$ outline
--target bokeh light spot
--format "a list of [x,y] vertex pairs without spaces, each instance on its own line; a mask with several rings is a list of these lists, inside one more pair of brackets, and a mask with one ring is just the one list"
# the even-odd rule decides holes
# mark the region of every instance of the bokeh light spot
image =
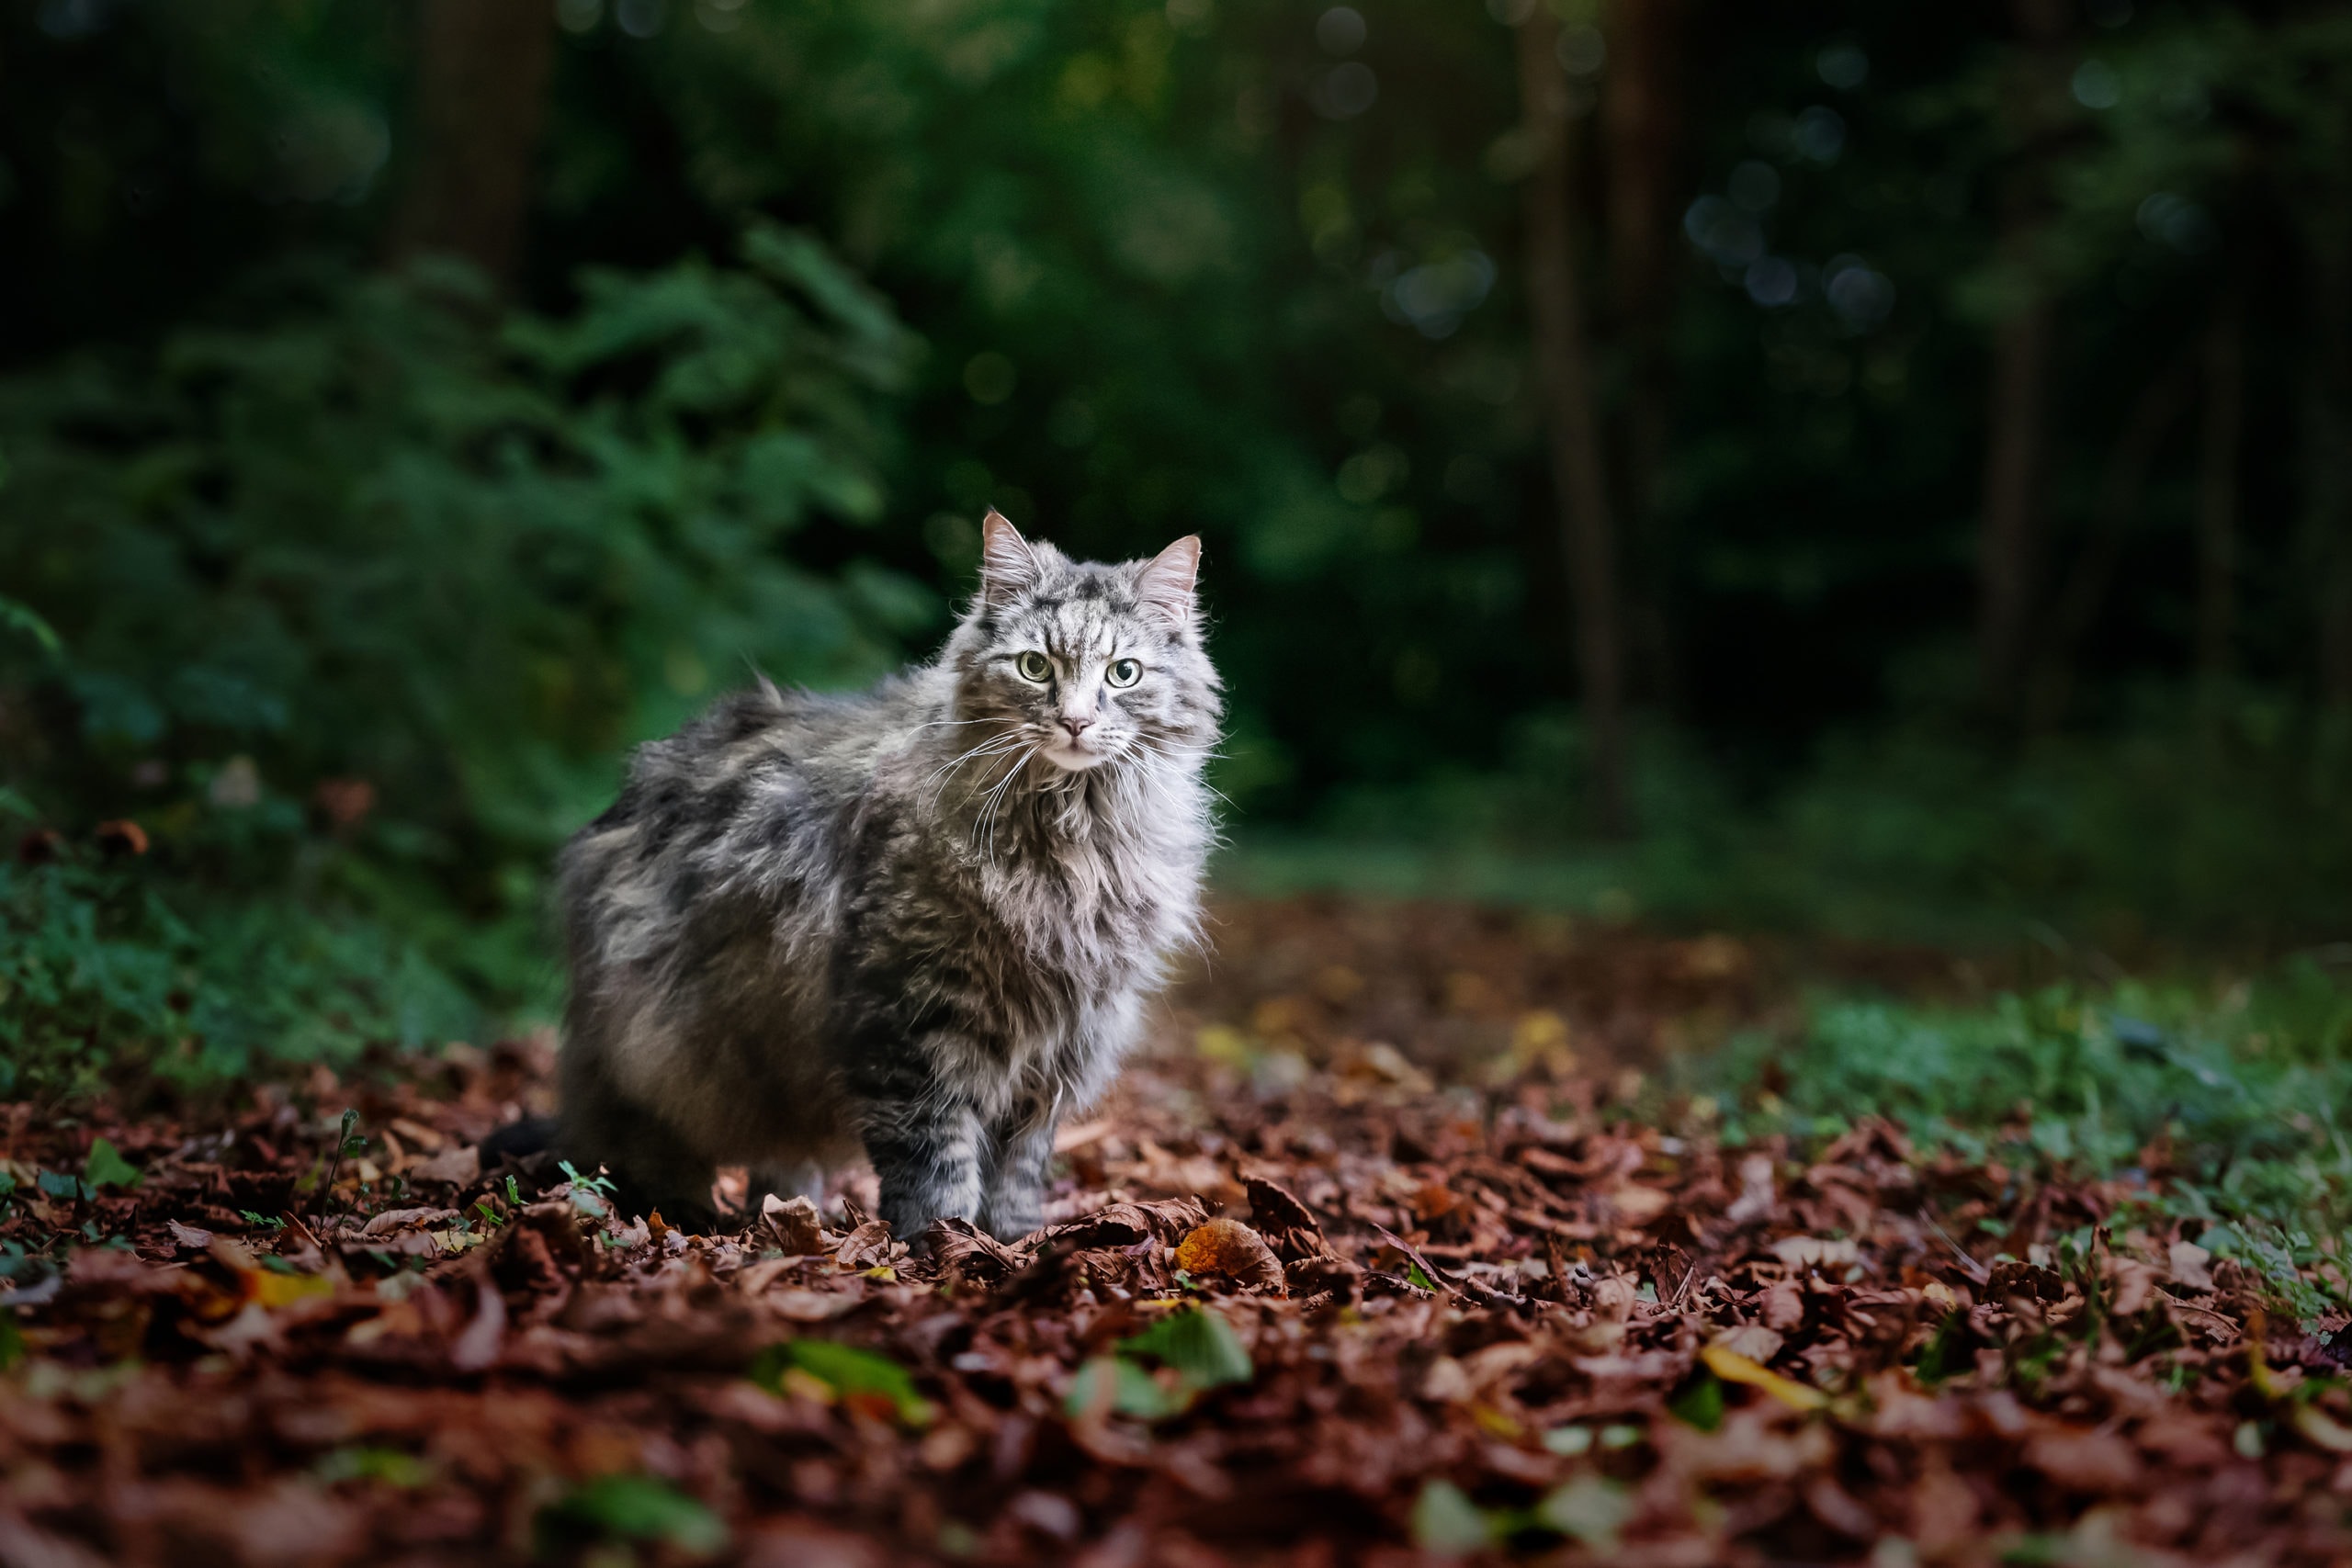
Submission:
[[1351,55],[1363,47],[1367,36],[1367,26],[1362,14],[1351,6],[1340,6],[1327,9],[1317,19],[1315,29],[1317,44],[1326,52],[1334,56]]
[[1765,255],[1747,266],[1744,281],[1747,293],[1757,304],[1770,308],[1778,308],[1793,302],[1798,293],[1798,273],[1793,264],[1783,258]]
[[1736,166],[1729,176],[1728,190],[1732,202],[1747,212],[1761,213],[1778,202],[1781,187],[1781,175],[1772,165],[1760,160],[1747,160]]
[[2084,61],[2073,75],[2071,85],[2073,96],[2084,107],[2096,110],[2102,110],[2115,107],[2121,97],[2121,80],[2112,67],[2096,58]]
[[973,355],[964,367],[963,384],[973,400],[984,406],[996,406],[1010,399],[1017,386],[1018,375],[1012,361],[1001,353],[990,349]]
[[1561,65],[1573,75],[1589,76],[1598,73],[1605,62],[1606,48],[1605,39],[1598,28],[1588,22],[1565,28],[1558,35],[1556,53]]
[[1807,107],[1797,116],[1791,133],[1792,145],[1801,155],[1812,161],[1825,164],[1834,163],[1842,152],[1847,134],[1845,120],[1833,108],[1817,105]]
[[1334,67],[1317,80],[1311,96],[1313,106],[1325,118],[1349,119],[1368,110],[1377,99],[1378,83],[1374,72],[1362,62],[1350,61]]
[[1849,40],[1841,40],[1824,47],[1816,55],[1815,65],[1817,75],[1826,85],[1842,91],[1851,91],[1860,86],[1867,79],[1870,70],[1868,56],[1860,45]]

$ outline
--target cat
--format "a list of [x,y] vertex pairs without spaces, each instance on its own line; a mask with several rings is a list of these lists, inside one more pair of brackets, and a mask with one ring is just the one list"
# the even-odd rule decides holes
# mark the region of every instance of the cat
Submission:
[[766,682],[725,698],[674,737],[639,748],[617,801],[560,852],[558,886],[571,985],[559,1065],[558,1149],[582,1170],[607,1168],[624,1213],[654,1213],[684,1229],[710,1228],[716,1166],[750,1166],[753,1214],[766,1191],[820,1193],[825,1174],[865,1154],[879,1178],[879,1216],[919,1248],[934,1219],[963,1218],[1004,1239],[1037,1229],[1057,1122],[1102,1091],[1135,1039],[1170,955],[1197,936],[1204,862],[1215,834],[1204,770],[1222,721],[1221,682],[1205,652],[1195,588],[1200,540],[1187,536],[1147,561],[1078,563],[990,510],[983,525],[979,588],[936,659],[848,697],[781,691]]

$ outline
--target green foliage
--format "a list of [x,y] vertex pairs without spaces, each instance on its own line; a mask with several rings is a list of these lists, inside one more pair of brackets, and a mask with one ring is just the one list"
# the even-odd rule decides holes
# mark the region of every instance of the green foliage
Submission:
[[1426,1483],[1415,1503],[1410,1522],[1414,1543],[1424,1551],[1442,1556],[1459,1556],[1480,1551],[1489,1544],[1494,1534],[1487,1516],[1453,1483],[1436,1478]]
[[71,852],[55,863],[27,866],[0,862],[0,1094],[90,1088],[98,1074],[150,1069],[167,1080],[193,1086],[220,1082],[272,1061],[350,1061],[371,1041],[417,1047],[467,1035],[481,1016],[478,1004],[412,943],[347,908],[303,909],[276,903],[266,886],[257,897],[160,878],[143,863],[115,866]]
[[412,1044],[458,1034],[481,998],[511,1005],[538,987],[537,893],[552,846],[609,795],[626,745],[670,728],[748,666],[786,681],[847,682],[882,671],[938,605],[911,581],[856,560],[828,575],[796,567],[786,543],[830,527],[852,538],[878,514],[888,400],[913,351],[887,309],[807,235],[754,224],[737,268],[690,260],[650,276],[588,272],[575,312],[497,318],[469,276],[446,267],[392,279],[290,270],[266,309],[178,331],[145,357],[90,355],[1,382],[0,577],[36,598],[55,638],[0,645],[0,788],[75,829],[96,817],[137,816],[155,844],[145,862],[0,866],[0,1033],[11,1072],[51,1069],[79,1042],[202,1075],[237,1072],[264,1056],[337,1055],[369,1039]]
[[1773,1129],[1832,1136],[1865,1112],[1892,1117],[1918,1143],[2036,1168],[2147,1183],[2149,1160],[2163,1162],[2164,1193],[2148,1185],[2147,1209],[2187,1221],[2198,1244],[2244,1261],[2271,1280],[2304,1316],[2327,1305],[2307,1280],[2352,1215],[2352,1156],[2338,1110],[2352,1100],[2352,979],[2307,954],[2256,980],[2230,982],[2211,994],[2180,983],[2126,982],[2098,990],[2067,984],[1973,1008],[1924,1008],[1860,999],[1822,1000],[1793,1041],[1749,1037],[1698,1070],[1694,1079],[1737,1107],[1725,1129],[1734,1140]]
[[[1080,1367],[1066,1396],[1066,1408],[1074,1419],[1106,1410],[1138,1420],[1155,1421],[1184,1414],[1210,1388],[1250,1382],[1255,1371],[1248,1352],[1223,1316],[1194,1303],[1161,1315],[1141,1331],[1118,1342],[1111,1355],[1093,1358]],[[1156,1375],[1149,1363],[1164,1369]]]
[[694,1560],[714,1555],[726,1548],[729,1535],[722,1520],[707,1506],[657,1476],[615,1473],[585,1482],[541,1510],[537,1525],[542,1552],[551,1551],[568,1540],[587,1540],[661,1544]]
[[1711,1373],[1702,1371],[1689,1386],[1676,1394],[1668,1407],[1677,1418],[1701,1431],[1713,1432],[1722,1425],[1726,1410],[1725,1394],[1722,1382]]
[[318,1480],[328,1484],[354,1480],[375,1482],[401,1490],[412,1490],[424,1486],[435,1477],[430,1464],[405,1450],[381,1446],[358,1446],[334,1450],[321,1461],[312,1472]]
[[1065,1412],[1073,1419],[1083,1419],[1090,1414],[1105,1411],[1148,1423],[1175,1416],[1189,1409],[1196,1394],[1192,1388],[1164,1383],[1141,1363],[1116,1355],[1091,1358],[1076,1371],[1065,1401]]
[[787,1371],[797,1371],[818,1380],[843,1398],[875,1398],[884,1403],[902,1422],[911,1426],[926,1426],[936,1414],[935,1407],[919,1394],[907,1371],[882,1354],[833,1341],[799,1338],[766,1348],[756,1358],[749,1374],[752,1381],[773,1392],[780,1392]]
[[1619,1531],[1637,1512],[1637,1503],[1623,1484],[1584,1471],[1554,1488],[1529,1508],[1482,1509],[1454,1484],[1441,1479],[1426,1483],[1415,1504],[1410,1521],[1415,1543],[1425,1551],[1442,1557],[1467,1556],[1498,1541],[1524,1536],[1538,1540],[1565,1536],[1602,1552],[1614,1551]]
[[1729,771],[1668,734],[1652,732],[1636,751],[1635,802],[1645,830],[1628,845],[1595,845],[1577,833],[1572,795],[1584,765],[1576,725],[1555,713],[1528,719],[1504,771],[1442,770],[1409,787],[1339,791],[1304,829],[1244,829],[1225,869],[1232,886],[1272,893],[1313,886],[1583,908],[1616,920],[1635,915],[1921,942],[2011,941],[2025,931],[2126,949],[2160,936],[2282,944],[2336,931],[2352,877],[2352,757],[2315,713],[2249,698],[2222,726],[2207,726],[2179,705],[2153,701],[2127,727],[2102,736],[2052,737],[2008,753],[1963,730],[1929,726],[1832,738],[1806,768],[1763,790],[1741,791]]
[[1158,1360],[1197,1389],[1250,1382],[1255,1373],[1250,1356],[1222,1315],[1198,1304],[1189,1304],[1166,1314],[1142,1331],[1120,1342],[1117,1350],[1123,1356]]
[[109,1186],[127,1191],[137,1187],[141,1179],[141,1173],[123,1157],[110,1140],[100,1137],[94,1140],[82,1177],[83,1183],[92,1189]]
[[[2333,8],[2101,7],[2039,46],[1967,7],[1717,7],[1657,22],[1681,80],[1657,234],[1620,231],[1645,159],[1611,109],[1579,121],[1593,344],[1643,737],[1637,842],[1589,843],[1555,502],[1526,303],[1525,177],[1510,6],[1414,6],[1379,12],[1341,62],[1308,6],[1113,3],[567,8],[514,310],[454,267],[371,273],[416,157],[417,49],[405,14],[224,0],[200,7],[31,7],[0,17],[0,252],[23,310],[0,344],[0,812],[62,829],[73,853],[0,880],[0,1095],[127,1061],[200,1082],[270,1061],[473,1033],[547,998],[540,892],[549,848],[608,799],[621,754],[758,665],[784,681],[857,682],[930,637],[971,570],[985,504],[1085,554],[1132,555],[1198,529],[1234,728],[1216,782],[1248,819],[1242,883],[1332,883],[1915,937],[2195,935],[2272,944],[2340,928],[2352,867],[2344,639],[2352,407],[2341,302],[2352,282],[2352,23]],[[2059,305],[2041,429],[2042,611],[2096,540],[2129,411],[2239,302],[2251,369],[2237,469],[2231,673],[2187,699],[2205,453],[2185,412],[2144,464],[2062,727],[2016,750],[1963,722],[1993,331],[2037,296]],[[93,822],[124,816],[154,836],[145,861],[75,859]],[[1630,61],[1604,8],[1599,70],[1567,85],[1580,110],[1611,98]],[[1638,400],[1648,346],[1671,416],[1652,432]],[[1352,110],[1327,92],[1340,69],[1379,86]]]

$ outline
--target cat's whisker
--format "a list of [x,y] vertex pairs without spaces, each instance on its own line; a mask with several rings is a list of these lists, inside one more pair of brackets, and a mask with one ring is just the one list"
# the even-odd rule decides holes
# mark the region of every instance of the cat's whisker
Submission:
[[984,860],[992,860],[994,856],[995,823],[1006,791],[1013,781],[1037,755],[1041,748],[1032,746],[1015,763],[987,796],[982,814],[973,829],[976,836],[985,828],[986,840],[978,851]]
[[1004,734],[989,738],[933,771],[922,783],[927,785],[957,769],[965,762],[977,758],[1000,754],[1020,743],[1023,738],[1016,728]]

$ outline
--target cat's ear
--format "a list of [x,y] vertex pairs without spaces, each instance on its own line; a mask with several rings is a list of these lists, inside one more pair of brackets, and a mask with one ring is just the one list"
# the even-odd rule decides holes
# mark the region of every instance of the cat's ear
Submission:
[[991,507],[982,521],[981,577],[980,592],[983,603],[1000,607],[1035,585],[1043,570],[1036,550],[1024,539],[1012,522]]
[[1198,536],[1187,536],[1172,543],[1141,569],[1136,584],[1139,601],[1180,626],[1191,624],[1196,609],[1195,583],[1202,546]]

